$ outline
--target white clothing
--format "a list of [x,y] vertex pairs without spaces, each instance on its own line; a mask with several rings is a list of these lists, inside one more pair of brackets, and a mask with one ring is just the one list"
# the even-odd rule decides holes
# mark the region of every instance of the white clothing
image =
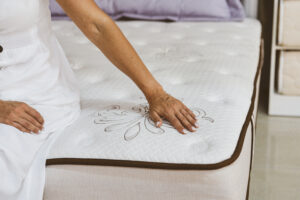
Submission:
[[49,0],[0,0],[0,44],[3,50],[0,54],[0,99],[24,102],[37,110],[43,117],[45,121],[44,126],[44,131],[37,135],[33,135],[24,133],[13,127],[4,124],[0,124],[0,200],[42,200],[45,175],[45,156],[52,140],[67,126],[74,122],[79,117],[80,111],[80,101],[79,88],[72,70],[61,47],[51,29],[51,17],[49,9]]

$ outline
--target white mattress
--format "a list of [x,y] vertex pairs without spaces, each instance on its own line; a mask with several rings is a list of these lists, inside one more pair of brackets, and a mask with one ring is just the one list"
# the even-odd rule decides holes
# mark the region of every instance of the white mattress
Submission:
[[278,91],[280,94],[287,95],[300,95],[300,51],[281,51],[280,54],[278,72]]
[[110,161],[127,165],[131,163],[164,167],[189,166],[219,167],[223,164],[233,162],[235,158],[241,151],[242,129],[247,129],[250,118],[252,114],[250,109],[253,99],[254,83],[258,70],[261,27],[257,20],[248,19],[241,23],[236,22],[218,23],[167,23],[161,22],[127,21],[117,23],[141,56],[147,66],[153,74],[164,87],[167,92],[181,100],[197,114],[200,126],[197,132],[181,135],[167,123],[160,129],[154,127],[147,114],[147,102],[135,84],[110,63],[82,34],[72,22],[60,21],[53,22],[53,27],[71,63],[80,84],[82,112],[80,118],[63,133],[54,145],[48,157],[48,164],[86,163],[90,160],[106,163]]
[[79,31],[71,22],[54,22],[53,27],[74,69],[81,87],[82,112],[80,118],[63,133],[53,146],[47,161],[47,175],[44,200],[86,199],[95,200],[100,197],[104,199],[145,200],[157,199],[172,200],[188,199],[225,200],[240,200],[246,198],[252,157],[256,111],[260,70],[259,66],[260,40],[261,27],[257,20],[248,19],[241,23],[170,23],[137,21],[117,22],[137,50],[154,76],[161,82],[167,92],[180,99],[198,115],[200,127],[196,133],[182,135],[166,123],[162,129],[155,128],[147,115],[147,103],[141,92],[131,81],[111,64]]

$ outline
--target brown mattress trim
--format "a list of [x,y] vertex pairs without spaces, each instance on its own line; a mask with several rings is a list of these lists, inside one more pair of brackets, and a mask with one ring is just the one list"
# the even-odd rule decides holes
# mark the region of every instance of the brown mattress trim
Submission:
[[243,147],[245,136],[248,128],[250,124],[252,115],[254,111],[257,88],[257,83],[263,64],[264,54],[263,41],[261,39],[259,64],[258,65],[257,70],[254,81],[253,93],[252,95],[251,104],[241,131],[240,136],[233,154],[230,158],[218,163],[210,164],[200,164],[166,163],[150,162],[140,161],[122,160],[100,159],[78,158],[59,158],[47,159],[46,166],[53,165],[90,165],[113,166],[131,167],[142,168],[162,169],[185,170],[213,170],[222,168],[227,166],[233,163],[239,156]]
[[[256,119],[251,120],[252,135],[251,140],[251,151],[250,166],[249,170],[248,183],[246,196],[246,200],[249,200],[250,188],[251,177],[252,167],[253,158],[254,148],[254,142],[256,135],[256,131],[257,117],[258,119],[257,114],[255,118]],[[261,43],[261,48],[264,49],[264,41],[262,38]],[[259,101],[259,93],[258,93],[256,99],[257,97]],[[263,65],[263,63],[260,64]]]
[[253,158],[254,140],[254,136],[253,136],[255,132],[255,127],[254,127],[255,125],[252,119],[251,122],[252,135],[251,140],[251,151],[250,166],[249,170],[248,183],[247,187],[246,200],[249,200],[250,186],[251,177],[252,167]]

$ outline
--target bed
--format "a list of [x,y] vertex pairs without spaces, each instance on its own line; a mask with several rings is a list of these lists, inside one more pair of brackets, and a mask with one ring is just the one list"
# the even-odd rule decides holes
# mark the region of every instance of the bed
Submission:
[[261,25],[257,20],[248,18],[243,22],[179,22],[121,21],[117,23],[141,56],[148,68],[168,92],[185,103],[197,116],[200,126],[197,132],[181,135],[165,121],[163,128],[156,128],[148,116],[148,109],[146,100],[135,84],[114,67],[82,34],[71,21],[53,21],[53,29],[64,49],[78,80],[81,93],[81,102],[82,112],[80,118],[64,132],[54,144],[47,159],[46,182],[44,200],[115,199],[129,200],[142,199],[160,199],[169,200],[174,199],[239,200],[248,198],[249,184],[254,141],[260,75],[263,55],[261,37]]

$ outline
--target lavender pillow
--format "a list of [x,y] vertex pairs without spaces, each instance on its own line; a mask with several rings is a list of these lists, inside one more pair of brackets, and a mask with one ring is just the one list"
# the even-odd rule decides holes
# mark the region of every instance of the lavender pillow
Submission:
[[[95,0],[99,7],[103,9],[106,13],[116,20],[124,17],[136,19],[159,20],[186,21],[227,21],[232,20],[236,21],[241,20],[245,17],[243,7],[240,0]],[[50,0],[50,8],[54,19],[61,18],[67,18],[64,12],[54,0]]]

